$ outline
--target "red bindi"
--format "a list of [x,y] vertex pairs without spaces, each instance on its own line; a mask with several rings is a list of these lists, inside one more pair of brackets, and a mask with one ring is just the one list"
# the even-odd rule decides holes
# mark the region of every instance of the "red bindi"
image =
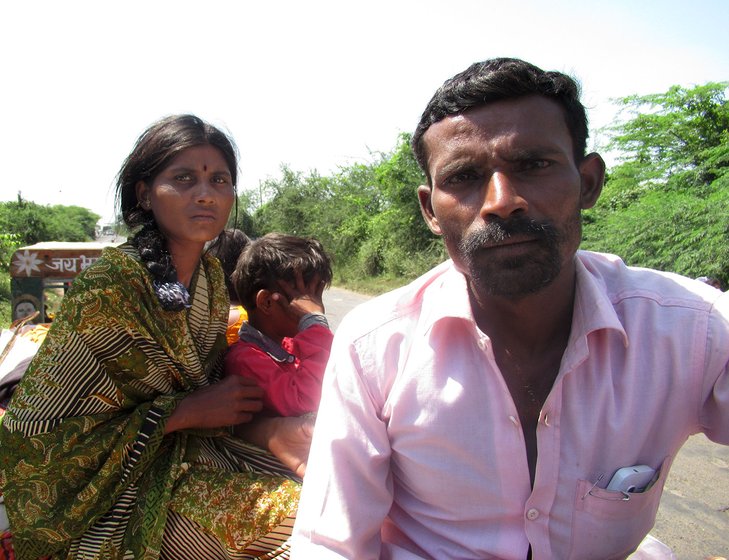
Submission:
[[207,165],[204,165],[203,167],[203,171],[206,172],[207,170]]

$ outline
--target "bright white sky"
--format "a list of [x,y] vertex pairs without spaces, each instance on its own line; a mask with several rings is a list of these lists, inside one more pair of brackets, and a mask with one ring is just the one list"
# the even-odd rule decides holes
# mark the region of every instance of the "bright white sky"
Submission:
[[400,132],[413,130],[424,107],[438,85],[473,62],[496,56],[518,56],[545,68],[565,71],[582,80],[584,101],[591,110],[591,129],[610,123],[616,110],[607,100],[624,95],[663,92],[672,84],[690,85],[729,80],[729,0],[624,0],[607,2],[587,0],[369,0],[365,1],[283,0],[278,1],[168,0],[83,1],[33,0],[3,2],[0,11],[0,200],[13,200],[21,190],[23,198],[40,204],[83,205],[110,221],[113,216],[113,186],[116,173],[140,132],[161,116],[188,111],[230,131],[242,152],[239,190],[258,187],[259,181],[278,174],[282,162],[299,171],[327,174],[354,162],[370,160],[369,151],[391,151]]

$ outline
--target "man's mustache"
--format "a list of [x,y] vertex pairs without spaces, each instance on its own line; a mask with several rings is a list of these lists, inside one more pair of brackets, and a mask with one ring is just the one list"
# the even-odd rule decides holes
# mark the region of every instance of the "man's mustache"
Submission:
[[550,222],[541,222],[530,218],[517,216],[505,220],[494,216],[479,229],[468,234],[461,242],[461,250],[467,252],[476,250],[485,246],[496,245],[516,235],[524,235],[547,242],[556,240],[558,233],[555,227]]

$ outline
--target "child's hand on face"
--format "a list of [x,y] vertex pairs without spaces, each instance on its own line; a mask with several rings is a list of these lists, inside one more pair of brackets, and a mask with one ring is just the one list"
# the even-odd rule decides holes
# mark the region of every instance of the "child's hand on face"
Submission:
[[325,284],[317,273],[307,282],[305,282],[301,273],[297,273],[294,282],[280,281],[278,282],[281,292],[276,292],[271,297],[284,308],[285,312],[298,322],[303,316],[309,313],[319,313],[323,314],[325,310],[322,297]]

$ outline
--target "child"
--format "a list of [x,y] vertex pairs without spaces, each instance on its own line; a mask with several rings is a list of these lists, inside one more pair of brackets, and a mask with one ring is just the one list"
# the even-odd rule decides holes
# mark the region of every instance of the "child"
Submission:
[[239,341],[231,345],[225,357],[225,373],[240,375],[254,379],[264,391],[263,406],[268,414],[284,416],[297,416],[316,411],[321,397],[321,382],[329,354],[333,335],[324,314],[322,295],[324,288],[331,283],[332,276],[331,263],[321,244],[316,240],[275,233],[271,233],[253,241],[245,248],[238,261],[232,277],[233,284],[241,302],[248,313],[248,321],[243,323],[239,332]]

